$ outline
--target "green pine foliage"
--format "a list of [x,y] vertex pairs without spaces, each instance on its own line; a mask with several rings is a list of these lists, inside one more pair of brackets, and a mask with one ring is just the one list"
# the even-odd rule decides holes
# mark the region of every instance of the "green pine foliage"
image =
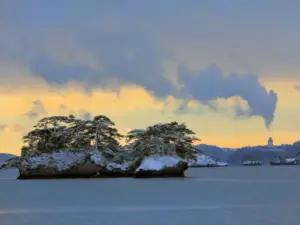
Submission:
[[199,140],[192,135],[196,134],[191,130],[187,128],[185,124],[180,124],[176,122],[161,124],[157,124],[150,126],[143,130],[139,129],[133,130],[125,136],[127,142],[127,146],[121,146],[118,141],[123,137],[114,126],[116,125],[107,117],[103,115],[96,116],[91,120],[84,120],[77,118],[73,115],[67,116],[53,116],[44,118],[38,121],[33,130],[23,137],[25,145],[22,148],[22,156],[34,153],[50,153],[55,151],[64,149],[73,150],[92,150],[97,149],[108,156],[115,157],[117,154],[120,159],[133,158],[139,158],[151,155],[175,155],[185,159],[195,159],[196,150],[193,145],[193,141]]

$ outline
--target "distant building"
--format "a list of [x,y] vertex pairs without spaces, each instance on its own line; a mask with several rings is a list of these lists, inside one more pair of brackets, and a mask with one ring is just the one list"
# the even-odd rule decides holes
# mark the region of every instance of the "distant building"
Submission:
[[270,137],[268,141],[268,147],[273,147],[274,146],[273,141],[274,140]]

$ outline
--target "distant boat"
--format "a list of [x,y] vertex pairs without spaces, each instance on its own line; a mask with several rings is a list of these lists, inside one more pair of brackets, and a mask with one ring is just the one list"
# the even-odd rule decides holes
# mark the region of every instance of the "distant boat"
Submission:
[[246,160],[242,162],[242,165],[245,166],[257,166],[262,165],[262,161],[258,160]]

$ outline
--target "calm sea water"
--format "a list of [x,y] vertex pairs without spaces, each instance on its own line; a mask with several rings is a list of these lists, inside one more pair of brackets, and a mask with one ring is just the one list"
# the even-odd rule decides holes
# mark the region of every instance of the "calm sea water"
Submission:
[[300,225],[300,166],[280,167],[273,167],[261,166],[257,167],[200,168],[189,169],[186,174],[188,178],[150,179],[84,179],[62,180],[15,180],[16,173],[12,171],[0,173],[0,225],[7,225],[107,225],[163,225],[167,224],[178,225],[275,225]]

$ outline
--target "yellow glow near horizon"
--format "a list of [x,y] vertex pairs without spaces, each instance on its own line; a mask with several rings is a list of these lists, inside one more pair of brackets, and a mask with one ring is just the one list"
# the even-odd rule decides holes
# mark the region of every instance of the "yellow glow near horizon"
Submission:
[[[234,148],[249,145],[265,145],[269,136],[273,136],[274,144],[291,143],[299,139],[300,133],[300,124],[297,113],[300,109],[300,91],[294,90],[295,80],[288,80],[282,83],[282,80],[262,80],[263,84],[277,92],[279,99],[275,120],[270,132],[265,129],[263,120],[259,117],[255,117],[235,120],[231,106],[239,102],[243,107],[247,107],[247,103],[241,99],[236,97],[228,99],[218,99],[218,111],[213,110],[193,100],[188,103],[190,113],[175,114],[181,100],[169,97],[165,100],[158,100],[150,93],[140,86],[134,85],[123,86],[119,93],[101,89],[95,89],[90,93],[86,93],[82,84],[77,82],[71,82],[66,85],[50,85],[39,77],[31,74],[27,71],[24,76],[24,69],[17,67],[13,70],[17,74],[1,80],[0,85],[0,103],[2,107],[0,114],[0,124],[8,124],[7,128],[0,132],[0,152],[20,154],[20,147],[22,143],[22,134],[32,128],[39,118],[29,118],[25,115],[33,106],[35,100],[41,101],[48,115],[66,115],[74,112],[78,117],[81,112],[87,111],[94,115],[104,114],[113,120],[121,133],[125,133],[134,128],[144,128],[155,123],[172,121],[185,122],[189,128],[195,131],[198,138],[202,139],[202,143]],[[16,76],[22,72],[23,76]]]

